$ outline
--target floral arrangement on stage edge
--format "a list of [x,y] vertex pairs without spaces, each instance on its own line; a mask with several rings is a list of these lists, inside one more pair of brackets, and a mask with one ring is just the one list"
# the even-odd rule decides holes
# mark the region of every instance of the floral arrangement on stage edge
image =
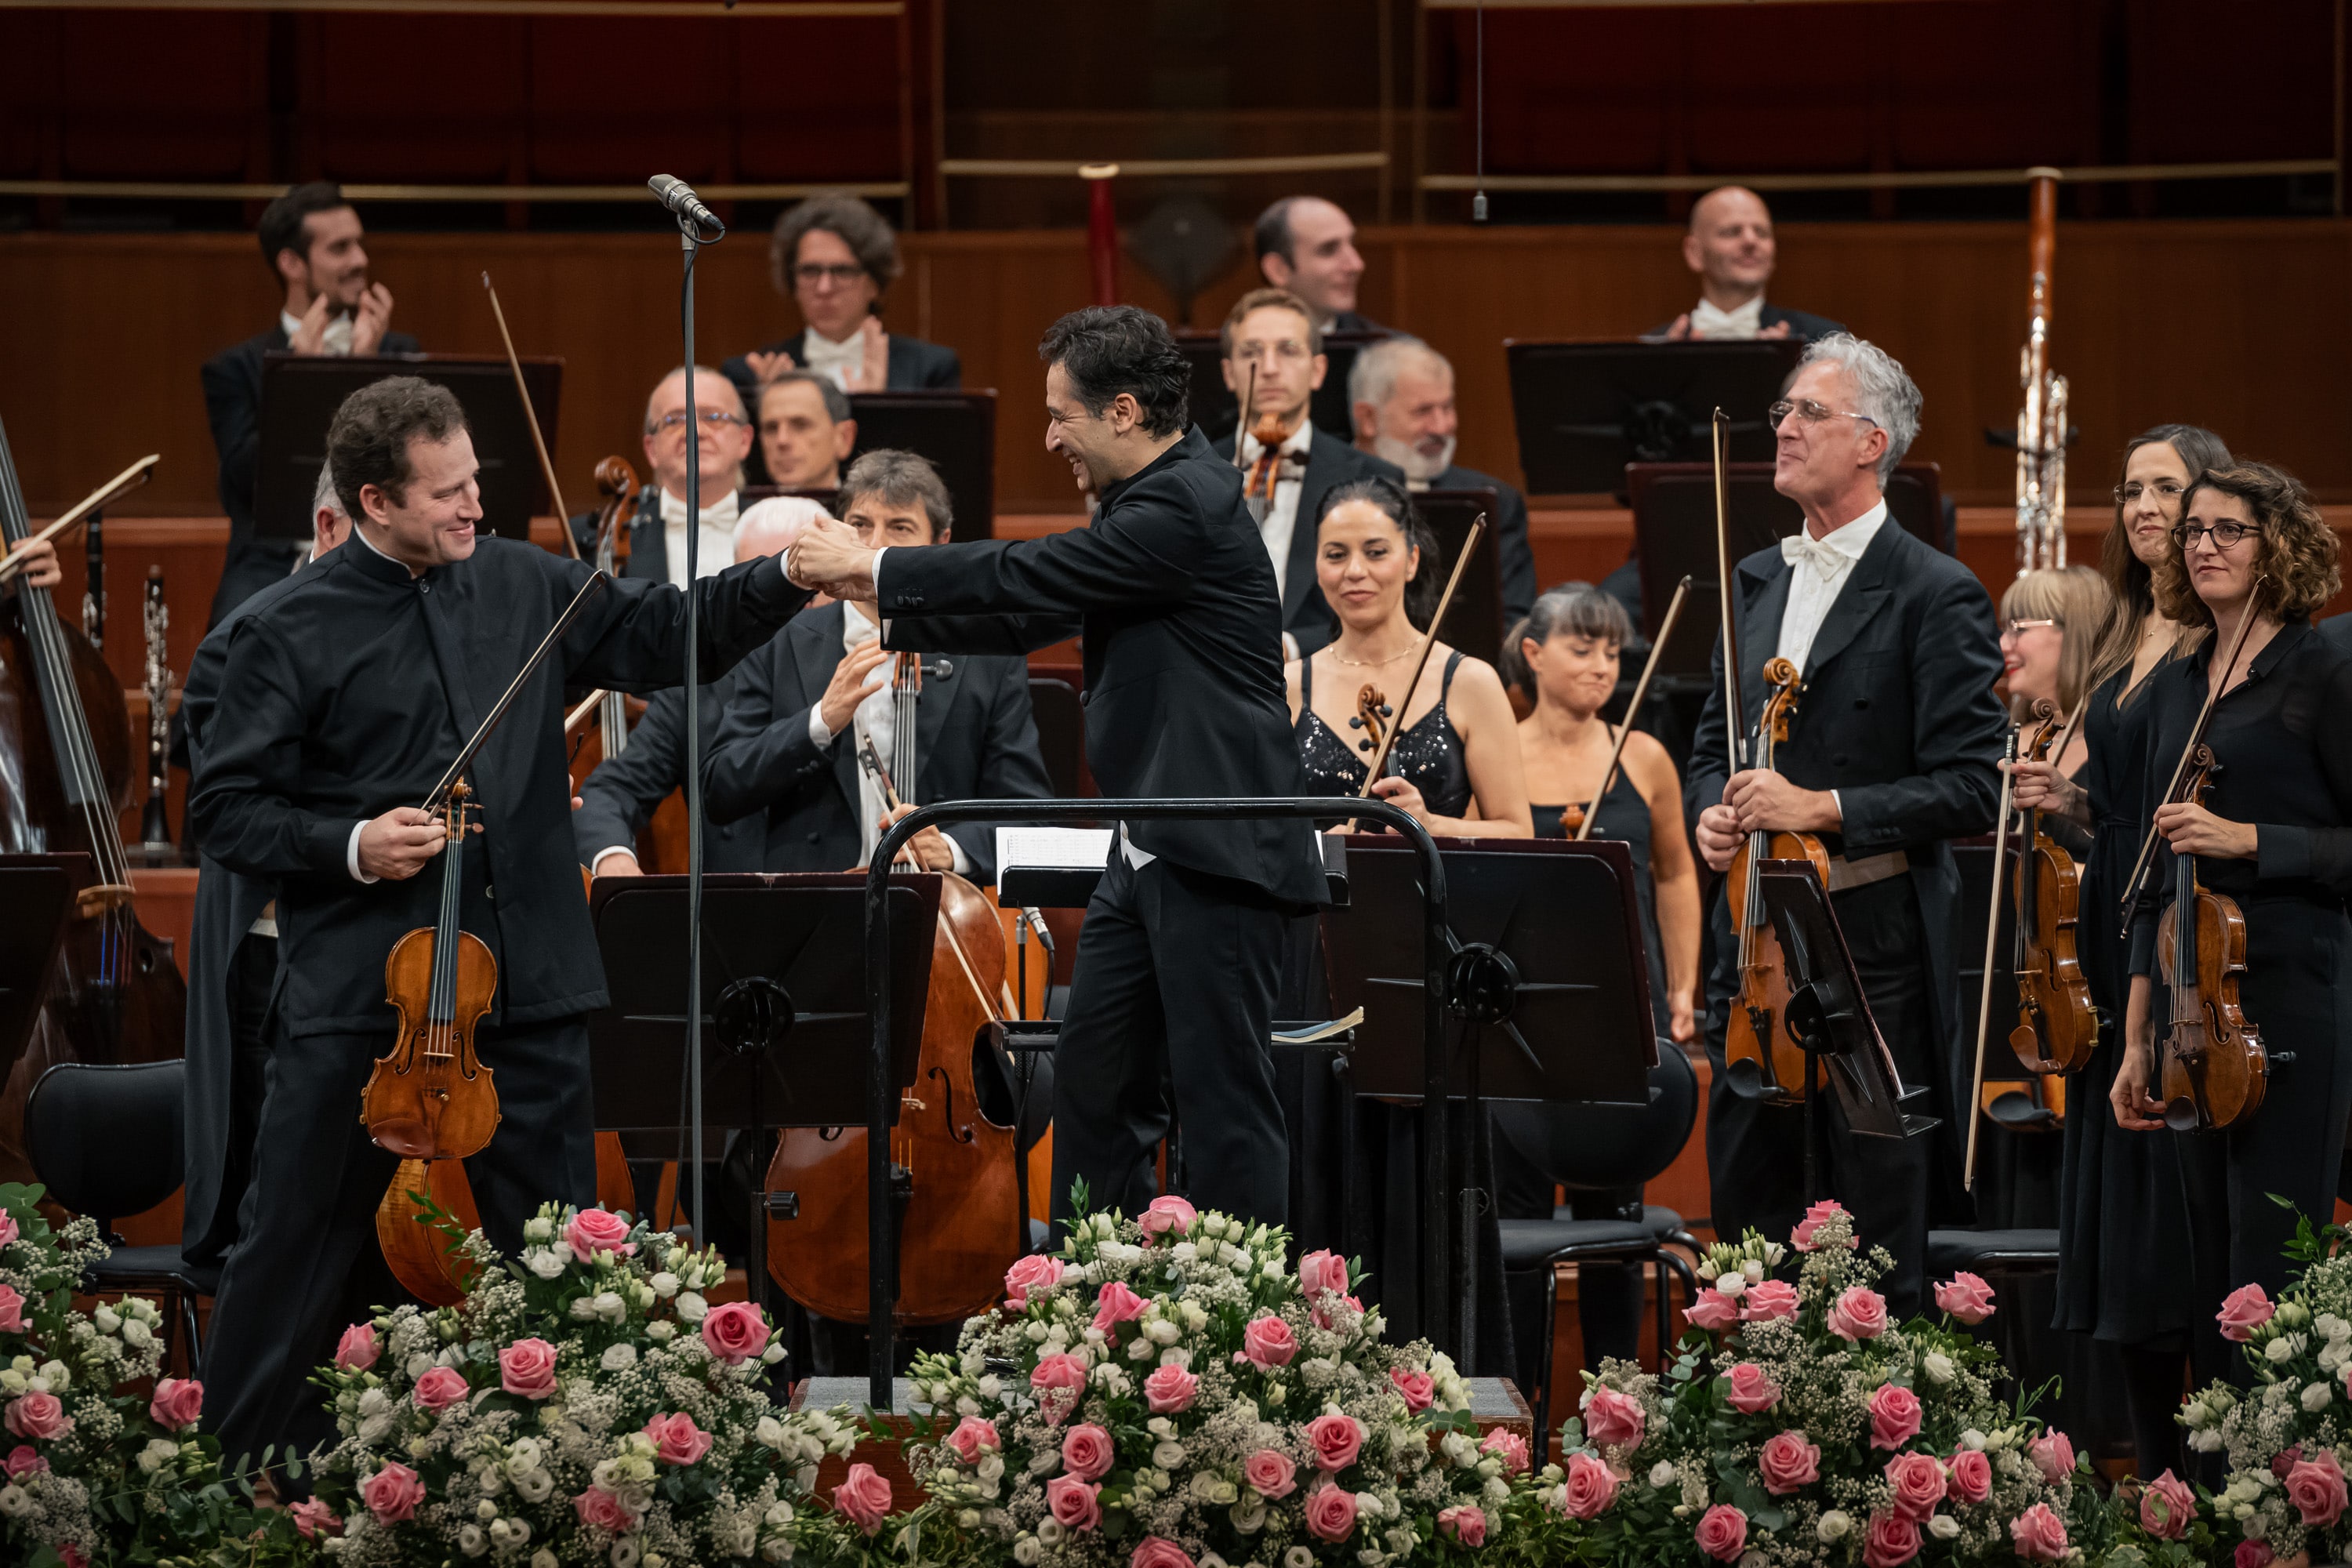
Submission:
[[1071,1234],[1059,1255],[1022,1258],[1009,1273],[1004,1305],[966,1323],[955,1352],[919,1357],[909,1373],[915,1397],[935,1412],[908,1447],[910,1470],[929,1492],[921,1508],[886,1518],[887,1492],[837,1500],[829,1528],[864,1531],[905,1560],[1134,1568],[1306,1567],[1474,1559],[1526,1536],[1526,1521],[1541,1510],[1524,1440],[1499,1429],[1480,1444],[1456,1369],[1425,1343],[1385,1344],[1381,1314],[1360,1304],[1357,1271],[1328,1251],[1309,1254],[1289,1271],[1284,1233],[1162,1196],[1136,1219],[1088,1212],[1084,1187],[1076,1190]]
[[1995,1395],[1999,1352],[1963,1331],[1996,1310],[1990,1287],[1966,1272],[1934,1289],[1943,1321],[1894,1322],[1874,1284],[1894,1267],[1884,1248],[1860,1255],[1851,1216],[1832,1201],[1814,1205],[1790,1239],[1802,1259],[1795,1285],[1772,1278],[1788,1250],[1754,1232],[1706,1250],[1701,1289],[1674,1364],[1663,1378],[1625,1361],[1606,1362],[1561,1435],[1565,1465],[1545,1469],[1547,1508],[1529,1516],[1528,1554],[1537,1561],[1767,1568],[1774,1564],[2027,1564],[2077,1560],[2107,1531],[2103,1509],[2066,1436]]
[[205,1392],[197,1382],[162,1376],[165,1346],[157,1308],[141,1297],[75,1310],[74,1293],[89,1266],[110,1250],[89,1218],[53,1230],[37,1207],[41,1188],[0,1184],[0,1560],[31,1568],[87,1568],[88,1564],[188,1563],[258,1564],[290,1561],[299,1553],[295,1531],[283,1516],[256,1510],[246,1477],[221,1477],[217,1442],[195,1432]]
[[316,1376],[332,1399],[341,1439],[313,1458],[314,1495],[291,1510],[299,1531],[338,1564],[428,1567],[475,1560],[525,1568],[608,1563],[612,1568],[675,1568],[791,1560],[807,1519],[802,1509],[817,1463],[827,1452],[846,1455],[859,1434],[839,1414],[783,1412],[770,1399],[769,1369],[783,1356],[763,1313],[746,1302],[709,1305],[702,1293],[725,1277],[717,1251],[694,1252],[675,1236],[607,1211],[548,1205],[527,1225],[520,1259],[505,1259],[476,1231],[462,1243],[478,1268],[464,1301],[438,1311],[404,1305],[345,1331],[332,1363]]

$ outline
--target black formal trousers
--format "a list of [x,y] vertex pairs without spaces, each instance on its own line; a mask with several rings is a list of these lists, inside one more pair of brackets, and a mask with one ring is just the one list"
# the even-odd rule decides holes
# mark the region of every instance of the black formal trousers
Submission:
[[184,1240],[184,1255],[192,1264],[209,1265],[222,1262],[234,1245],[244,1194],[250,1184],[270,1053],[268,1033],[269,999],[277,977],[277,938],[248,932],[237,939],[229,975],[230,1064],[229,1115],[222,1172],[212,1225],[194,1245]]
[[[1895,1256],[1895,1270],[1879,1285],[1897,1320],[1922,1309],[1927,1232],[1937,1185],[1940,1131],[1902,1140],[1856,1135],[1847,1125],[1832,1091],[1824,1089],[1816,1099],[1818,1194],[1834,1198],[1854,1215],[1864,1248],[1885,1245]],[[1832,896],[1868,1006],[1906,1089],[1938,1087],[1942,1068],[1928,990],[1924,931],[1909,876],[1897,876]],[[1734,1240],[1751,1226],[1783,1245],[1805,1211],[1803,1110],[1748,1100],[1729,1089],[1718,1030],[1709,1033],[1714,1067],[1706,1139],[1717,1235]]]
[[[288,1036],[273,1028],[252,1181],[241,1203],[238,1239],[227,1260],[205,1347],[206,1423],[231,1458],[273,1445],[304,1451],[332,1435],[331,1416],[307,1376],[331,1355],[341,1331],[379,1306],[406,1300],[383,1261],[374,1231],[374,1212],[397,1168],[398,1158],[371,1142],[357,1113],[373,1061],[390,1044],[390,1033]],[[477,1053],[495,1074],[503,1118],[490,1144],[466,1164],[488,1239],[509,1255],[520,1250],[522,1224],[551,1198],[587,1206],[596,1199],[586,1023],[574,1016],[477,1034]]]
[[1163,858],[1133,868],[1116,841],[1081,931],[1066,1021],[1055,1054],[1054,1209],[1066,1216],[1072,1180],[1086,1180],[1094,1209],[1118,1208],[1134,1216],[1155,1196],[1154,1152],[1174,1115],[1180,1126],[1183,1194],[1195,1205],[1271,1224],[1284,1223],[1287,1209],[1287,1143],[1276,1089],[1271,1038],[1285,914],[1269,895],[1244,883],[1174,866]]

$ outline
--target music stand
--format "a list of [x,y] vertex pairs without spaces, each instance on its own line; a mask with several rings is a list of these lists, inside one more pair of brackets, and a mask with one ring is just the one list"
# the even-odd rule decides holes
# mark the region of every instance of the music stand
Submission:
[[1499,502],[1492,487],[1461,489],[1433,489],[1416,494],[1414,501],[1439,544],[1442,562],[1439,583],[1458,558],[1473,521],[1483,513],[1488,523],[1477,552],[1472,556],[1439,631],[1440,638],[1454,647],[1491,661],[1499,651],[1505,629],[1499,584]]
[[1774,442],[1764,415],[1793,372],[1805,345],[1799,340],[1652,343],[1619,342],[1531,342],[1505,340],[1519,455],[1529,491],[1537,493],[1614,493],[1628,462],[1693,461],[1707,458],[1712,409],[1721,406],[1730,416],[1730,457],[1735,460],[1769,460]]
[[[1213,444],[1234,435],[1239,419],[1238,397],[1223,384],[1222,332],[1176,332],[1176,342],[1191,370],[1190,409],[1193,422]],[[1312,393],[1307,418],[1314,426],[1352,446],[1355,437],[1352,411],[1347,391],[1349,377],[1358,353],[1388,335],[1381,332],[1328,331],[1322,335],[1328,370],[1322,385]]]
[[[504,358],[450,356],[320,357],[278,352],[264,355],[255,516],[257,537],[289,542],[310,540],[310,506],[332,416],[350,395],[389,375],[416,375],[451,390],[466,413],[478,461],[484,525],[501,537],[528,542],[531,518],[551,512],[554,504],[536,459],[530,418],[516,391],[513,370]],[[553,456],[563,361],[553,356],[522,358],[522,375]]]
[[82,854],[0,854],[0,1078],[12,1070],[22,1055],[51,980],[75,890],[90,879],[89,858]]
[[[1821,1058],[1851,1131],[1863,1136],[1904,1139],[1927,1133],[1938,1119],[1906,1112],[1902,1107],[1931,1093],[1928,1085],[1906,1089],[1876,1025],[1826,891],[1810,861],[1765,859],[1757,866],[1760,896],[1781,946],[1790,987],[1786,1027],[1810,1058]],[[1809,1205],[1817,1198],[1815,1073],[1806,1072],[1803,1186]]]
[[849,394],[857,429],[852,458],[877,449],[899,449],[914,452],[932,463],[948,490],[954,509],[953,538],[962,541],[993,538],[996,394],[993,389],[908,389]]

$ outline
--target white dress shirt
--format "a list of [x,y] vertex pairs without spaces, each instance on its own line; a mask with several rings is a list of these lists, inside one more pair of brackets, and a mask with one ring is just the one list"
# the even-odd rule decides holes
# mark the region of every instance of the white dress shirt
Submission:
[[[1313,437],[1312,421],[1303,418],[1298,428],[1284,440],[1278,449],[1284,461],[1278,469],[1272,498],[1259,519],[1261,532],[1274,569],[1279,599],[1286,594],[1286,572],[1303,491],[1303,475]],[[1265,450],[1253,434],[1239,434],[1239,453],[1245,476]]]
[[[867,676],[871,691],[854,710],[848,731],[852,745],[861,747],[869,742],[886,767],[889,767],[896,738],[895,698],[889,687],[893,661],[887,659]],[[882,833],[881,820],[889,808],[880,784],[860,764],[852,768],[856,783],[861,839],[858,866],[866,866]],[[877,637],[877,628],[854,603],[844,602],[844,655]],[[821,752],[830,749],[839,736],[824,723],[821,703],[811,705],[808,726],[809,740]],[[950,846],[953,868],[959,875],[968,873],[971,864],[963,846],[944,834]],[[919,781],[892,779],[903,800],[919,798],[908,794]]]
[[813,327],[809,328],[803,338],[803,369],[831,380],[845,392],[850,391],[849,379],[852,371],[862,371],[864,355],[864,335],[861,325],[845,342],[835,342]]
[[1858,562],[1888,518],[1884,500],[1858,517],[1815,541],[1806,530],[1781,541],[1781,552],[1792,573],[1778,639],[1776,652],[1794,664],[1801,675],[1811,676],[1806,662],[1820,628]]
[[[339,314],[331,319],[322,333],[320,351],[326,356],[342,357],[352,354],[353,342],[353,317],[349,314]],[[302,328],[302,320],[281,309],[280,325],[290,341]]]
[[1690,337],[1695,340],[1716,341],[1741,341],[1756,339],[1761,330],[1760,313],[1765,301],[1759,294],[1727,313],[1703,298],[1690,312]]
[[[730,489],[724,497],[700,510],[700,539],[697,565],[699,577],[713,576],[733,563],[734,534],[740,503],[737,492]],[[682,587],[687,585],[687,504],[664,488],[659,494],[659,511],[665,532],[666,562],[671,584]]]

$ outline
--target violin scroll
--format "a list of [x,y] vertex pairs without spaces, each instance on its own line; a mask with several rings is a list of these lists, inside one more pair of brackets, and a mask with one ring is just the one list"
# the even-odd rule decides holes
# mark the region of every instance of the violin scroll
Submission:
[[1359,691],[1356,714],[1349,720],[1349,728],[1364,731],[1363,737],[1356,742],[1359,750],[1378,754],[1381,750],[1389,721],[1393,719],[1393,710],[1381,691],[1374,685],[1367,682]]

